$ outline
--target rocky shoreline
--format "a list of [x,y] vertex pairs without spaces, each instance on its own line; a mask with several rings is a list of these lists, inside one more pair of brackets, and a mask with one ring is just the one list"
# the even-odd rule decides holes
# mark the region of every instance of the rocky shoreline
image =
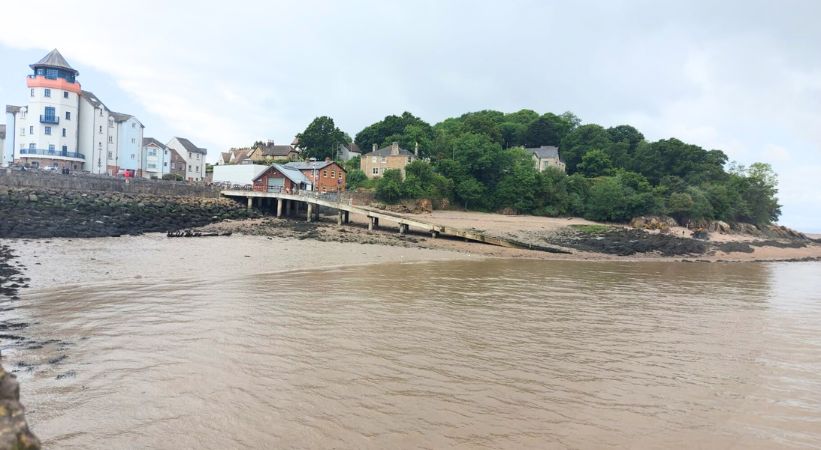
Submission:
[[[0,449],[34,450],[40,448],[40,442],[29,430],[25,417],[25,409],[20,402],[20,391],[16,376],[7,372],[0,364]],[[6,245],[0,244],[0,306],[0,311],[5,313],[12,309],[11,303],[19,299],[18,292],[21,287],[26,287],[27,280],[21,273],[20,267],[14,264],[14,256],[11,251]],[[4,318],[0,323],[0,338],[5,339],[19,338],[17,336],[8,332],[20,328],[20,324],[7,321],[4,313]]]
[[255,210],[250,210],[230,199],[218,198],[160,196],[147,194],[92,191],[61,191],[50,189],[10,188],[0,185],[0,238],[49,238],[64,237],[73,238],[112,237],[153,232],[165,232],[196,227],[225,220],[259,217],[260,213]]

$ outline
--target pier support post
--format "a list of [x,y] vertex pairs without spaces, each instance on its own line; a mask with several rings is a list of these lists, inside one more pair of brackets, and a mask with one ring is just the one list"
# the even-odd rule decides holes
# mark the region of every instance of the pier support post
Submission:
[[344,213],[342,210],[338,210],[337,222],[338,226],[341,226],[343,224],[344,220]]
[[439,233],[439,232],[435,230],[431,230],[431,237],[435,239],[436,238],[438,237]]
[[311,203],[307,203],[307,222],[311,222],[313,219],[314,212],[313,211],[313,204]]
[[248,197],[247,200],[247,209],[251,209],[253,206],[253,197]]
[[374,230],[376,227],[376,223],[377,219],[374,217],[370,217],[369,215],[368,220],[369,218],[368,229],[370,231],[374,231]]
[[408,230],[408,226],[409,225],[400,223],[399,226],[399,233],[400,235],[404,235]]
[[277,216],[278,218],[282,217],[283,207],[284,206],[283,204],[284,200],[280,198],[278,198],[277,201]]

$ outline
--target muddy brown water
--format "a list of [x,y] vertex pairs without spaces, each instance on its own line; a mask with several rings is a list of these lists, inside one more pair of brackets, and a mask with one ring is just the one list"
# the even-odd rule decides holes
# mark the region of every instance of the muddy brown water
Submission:
[[373,265],[341,269],[220,277],[220,269],[185,279],[110,281],[81,286],[71,285],[27,291],[13,313],[30,325],[28,335],[69,344],[13,352],[3,363],[19,373],[30,424],[48,448],[650,448],[816,448],[821,445],[821,263],[726,264],[571,262],[488,260]]

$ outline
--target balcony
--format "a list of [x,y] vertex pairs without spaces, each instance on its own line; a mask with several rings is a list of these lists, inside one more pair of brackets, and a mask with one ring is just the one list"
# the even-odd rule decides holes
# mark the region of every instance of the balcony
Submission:
[[59,117],[55,116],[44,115],[40,115],[40,122],[44,124],[49,124],[58,125],[59,123]]
[[83,154],[76,152],[71,152],[59,150],[39,149],[24,148],[20,150],[20,155],[24,157],[38,156],[49,157],[71,158],[84,160],[86,158]]

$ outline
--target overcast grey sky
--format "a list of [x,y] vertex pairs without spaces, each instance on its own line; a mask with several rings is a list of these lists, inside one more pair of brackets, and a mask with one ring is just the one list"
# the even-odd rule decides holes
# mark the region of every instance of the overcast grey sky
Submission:
[[24,77],[30,64],[56,46],[81,73],[80,82],[115,110],[136,114],[146,126],[146,134],[166,142],[173,135],[183,135],[208,148],[211,161],[219,151],[269,137],[286,144],[317,115],[329,115],[352,136],[370,123],[407,110],[432,123],[469,111],[495,109],[508,112],[526,108],[542,112],[572,111],[586,123],[635,125],[651,140],[674,137],[711,149],[718,147],[740,163],[770,162],[779,174],[784,225],[821,232],[821,26],[821,1],[496,1],[228,1],[40,1],[36,12],[23,0],[5,0],[0,31],[0,103],[25,103]]

